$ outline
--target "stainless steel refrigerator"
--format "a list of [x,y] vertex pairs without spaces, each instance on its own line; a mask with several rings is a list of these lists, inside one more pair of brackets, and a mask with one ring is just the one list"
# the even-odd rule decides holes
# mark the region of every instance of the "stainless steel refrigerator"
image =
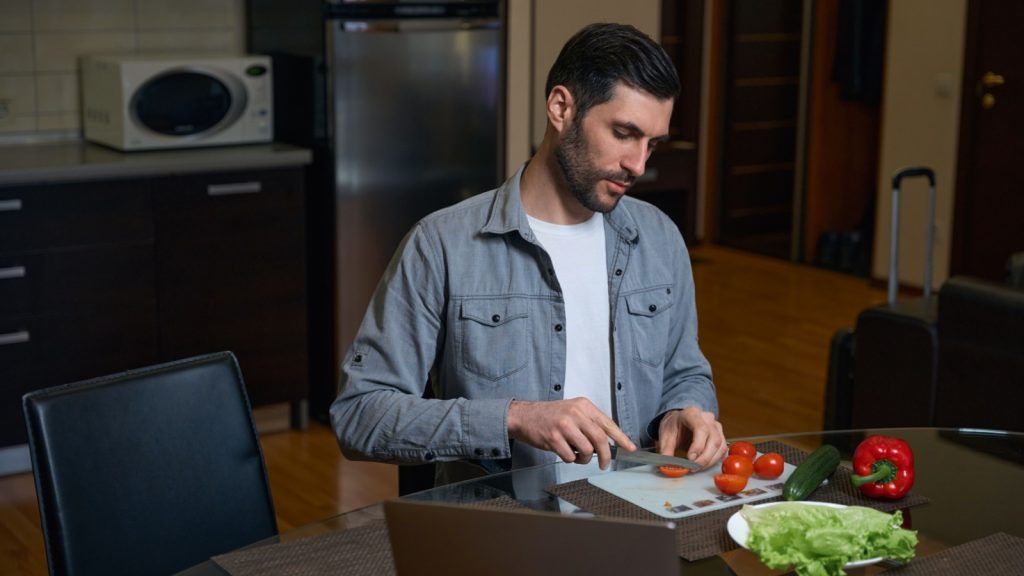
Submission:
[[[329,375],[311,365],[311,403],[312,415],[322,417],[337,385],[338,365],[358,329],[370,297],[399,242],[416,221],[431,212],[498,185],[503,179],[503,151],[505,38],[503,2],[331,2],[321,5],[322,46],[301,31],[315,18],[297,13],[303,2],[250,1],[250,48],[275,55],[275,100],[285,107],[309,108],[311,116],[296,120],[294,110],[275,109],[276,135],[300,134],[294,143],[320,148],[310,181],[313,194],[330,194],[312,205],[320,214],[310,214],[311,251],[332,240],[331,262],[321,261],[320,270],[310,270],[311,278],[333,265],[332,279],[311,282],[325,292],[321,299],[312,294],[310,316],[326,314],[334,318],[333,326],[311,327],[311,347],[330,337],[332,350],[319,354],[312,350],[313,362],[332,363]],[[311,75],[281,68],[296,65],[295,53],[314,58],[311,65],[298,60],[300,70],[312,70]],[[311,93],[296,101],[288,95]],[[318,266],[315,254],[309,266]],[[324,235],[333,228],[333,239]],[[317,386],[330,386],[318,393]]]

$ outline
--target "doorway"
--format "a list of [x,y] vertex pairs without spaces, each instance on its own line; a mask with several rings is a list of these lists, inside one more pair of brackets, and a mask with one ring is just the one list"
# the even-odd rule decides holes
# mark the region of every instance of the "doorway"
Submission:
[[717,230],[717,242],[728,246],[786,259],[790,258],[796,217],[794,210],[794,192],[799,172],[798,143],[801,127],[801,50],[804,32],[803,0],[730,0],[726,5],[724,17],[722,95],[724,101],[720,129],[720,153]]
[[968,6],[968,13],[957,181],[950,272],[955,275],[970,275],[997,281],[1006,279],[1006,264],[1010,255],[1024,250],[1024,177],[1016,170],[1020,152],[1024,147],[1024,62],[1020,56],[1024,51],[1024,4],[1016,0],[972,0]]

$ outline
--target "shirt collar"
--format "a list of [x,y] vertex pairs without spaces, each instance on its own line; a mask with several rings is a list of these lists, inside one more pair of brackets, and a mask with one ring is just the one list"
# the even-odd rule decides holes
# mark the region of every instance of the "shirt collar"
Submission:
[[[520,181],[526,166],[525,162],[510,178],[497,189],[488,218],[481,230],[482,233],[495,234],[504,234],[515,231],[528,241],[534,241],[534,235],[529,226],[521,200]],[[614,210],[606,214],[605,221],[620,237],[632,243],[637,241],[639,234],[637,226],[622,198]]]

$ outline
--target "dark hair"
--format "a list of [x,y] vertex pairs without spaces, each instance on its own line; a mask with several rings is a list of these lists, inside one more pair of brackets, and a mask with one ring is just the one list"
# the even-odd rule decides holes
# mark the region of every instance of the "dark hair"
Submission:
[[641,31],[630,25],[599,23],[586,26],[567,41],[549,72],[546,84],[546,95],[557,85],[564,85],[572,93],[578,117],[582,118],[591,107],[609,101],[616,82],[622,82],[631,88],[643,90],[659,99],[674,99],[680,93],[680,82],[675,68],[662,47]]

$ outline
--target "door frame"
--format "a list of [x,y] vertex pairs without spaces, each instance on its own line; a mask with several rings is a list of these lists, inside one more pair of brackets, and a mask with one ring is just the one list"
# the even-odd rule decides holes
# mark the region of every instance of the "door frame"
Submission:
[[962,78],[959,137],[958,142],[956,187],[954,193],[954,204],[949,272],[950,276],[963,273],[968,256],[966,239],[969,232],[965,216],[971,207],[967,197],[974,169],[973,162],[973,151],[976,140],[975,127],[977,106],[975,100],[976,83],[980,73],[978,46],[981,35],[980,9],[978,0],[968,0]]

